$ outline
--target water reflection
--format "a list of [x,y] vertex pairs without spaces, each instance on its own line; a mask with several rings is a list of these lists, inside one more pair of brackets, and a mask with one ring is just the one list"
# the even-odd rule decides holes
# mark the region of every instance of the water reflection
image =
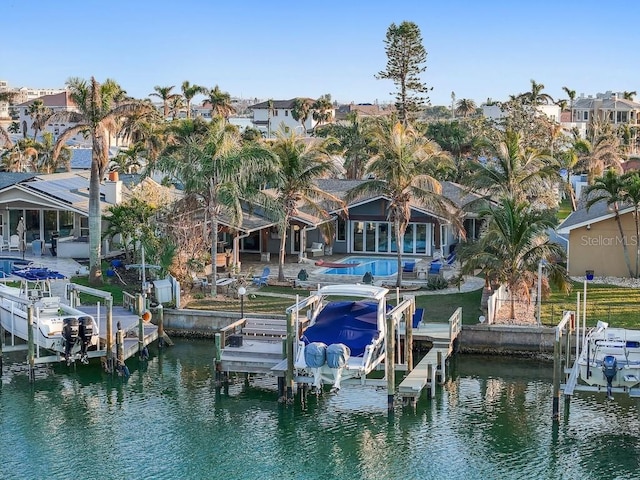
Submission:
[[[130,362],[131,378],[106,376],[98,367],[71,369],[58,367],[53,375],[32,385],[20,374],[0,386],[0,461],[3,478],[66,478],[69,474],[69,452],[92,461],[73,465],[73,476],[80,478],[195,478],[376,479],[393,478],[638,478],[640,425],[637,401],[626,398],[608,402],[603,395],[587,394],[577,395],[559,424],[551,422],[552,378],[551,365],[524,360],[459,356],[450,363],[450,377],[431,400],[423,394],[414,409],[398,405],[392,415],[387,415],[387,390],[358,386],[344,388],[339,395],[307,396],[307,402],[288,407],[278,403],[275,378],[256,379],[247,385],[242,376],[234,378],[228,394],[216,395],[212,364],[213,344],[201,341],[181,341],[161,352],[152,349],[149,362]],[[27,476],[24,464],[31,465]]]

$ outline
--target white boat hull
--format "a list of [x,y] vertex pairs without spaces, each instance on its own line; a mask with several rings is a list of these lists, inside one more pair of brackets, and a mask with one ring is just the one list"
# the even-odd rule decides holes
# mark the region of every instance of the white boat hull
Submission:
[[[32,323],[34,346],[55,352],[64,353],[63,328],[65,319],[83,317],[91,322],[92,328],[92,334],[88,343],[88,348],[97,347],[99,340],[98,325],[93,318],[85,313],[60,302],[58,297],[50,297],[36,302],[33,312]],[[27,313],[25,305],[3,297],[0,301],[0,322],[5,330],[10,334],[28,342],[28,330]],[[15,296],[19,296],[19,289],[0,285],[0,296],[3,292]]]
[[580,379],[585,383],[592,386],[632,388],[640,383],[640,331],[617,328],[608,328],[607,323],[599,322],[598,327],[588,335],[582,352],[578,361],[580,373]]

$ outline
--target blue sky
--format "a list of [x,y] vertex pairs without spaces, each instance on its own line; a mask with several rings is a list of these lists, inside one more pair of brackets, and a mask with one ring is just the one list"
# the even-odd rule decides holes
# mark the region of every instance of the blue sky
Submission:
[[490,98],[498,100],[529,90],[531,78],[545,85],[545,92],[564,99],[563,85],[585,95],[607,91],[640,91],[639,26],[640,1],[569,0],[524,2],[516,0],[323,0],[312,2],[281,0],[264,1],[166,0],[84,0],[42,1],[2,0],[3,41],[0,50],[0,77],[12,86],[61,87],[69,77],[114,78],[130,95],[141,98],[152,92],[154,85],[175,85],[178,93],[183,80],[209,87],[217,85],[235,97],[287,99],[299,96],[317,97],[328,92],[340,102],[384,102],[392,100],[393,82],[373,78],[387,64],[383,41],[389,24],[411,21],[419,25],[428,54],[423,81],[434,88],[430,95],[432,105],[450,105],[452,91],[459,98],[471,98],[479,104]]

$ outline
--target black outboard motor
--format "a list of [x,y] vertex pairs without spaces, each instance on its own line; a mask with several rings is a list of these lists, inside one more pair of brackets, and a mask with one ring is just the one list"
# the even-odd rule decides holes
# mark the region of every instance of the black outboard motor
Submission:
[[81,343],[81,360],[84,364],[88,364],[88,360],[87,349],[91,342],[91,338],[93,334],[93,325],[91,317],[83,316],[78,318],[79,325],[79,329],[78,333],[79,339]]
[[68,366],[70,363],[70,355],[73,348],[75,344],[78,339],[79,331],[79,323],[77,318],[73,317],[68,317],[63,319],[63,327],[62,332],[64,349],[64,353]]
[[618,370],[617,365],[617,361],[615,357],[610,355],[606,355],[603,360],[602,370],[604,375],[607,380],[607,394],[610,399],[612,398],[612,383],[617,374]]

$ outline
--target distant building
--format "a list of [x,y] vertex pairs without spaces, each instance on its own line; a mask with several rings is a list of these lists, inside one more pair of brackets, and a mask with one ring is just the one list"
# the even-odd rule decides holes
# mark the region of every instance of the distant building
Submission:
[[[269,108],[269,101],[260,102],[249,107],[253,112],[253,117],[252,124],[258,129],[267,137],[273,137],[276,131],[282,130],[287,133],[293,130],[305,135],[313,130],[319,123],[313,119],[313,114],[312,109],[303,125],[298,121],[293,118],[292,114],[295,98],[288,100],[271,100],[272,109]],[[335,111],[332,109],[329,123],[333,122],[335,118]],[[307,100],[314,102],[312,98]]]
[[394,105],[383,105],[366,103],[362,104],[356,104],[352,103],[350,104],[340,105],[336,111],[336,121],[345,120],[350,113],[356,113],[362,117],[377,117],[390,115],[396,112]]
[[623,124],[627,124],[631,126],[636,126],[640,125],[639,119],[640,111],[640,103],[623,98],[622,94],[608,91],[604,93],[599,93],[594,97],[590,95],[586,97],[582,95],[574,101],[571,109],[571,122],[570,127],[577,128],[583,138],[585,137],[588,125],[594,120],[607,121],[615,125]]
[[[0,92],[12,92],[16,94],[11,103],[11,105],[16,105],[27,102],[46,95],[53,95],[65,92],[65,88],[37,88],[27,87],[11,88],[8,82],[0,79]],[[11,115],[9,102],[0,102],[0,119],[9,119]]]

